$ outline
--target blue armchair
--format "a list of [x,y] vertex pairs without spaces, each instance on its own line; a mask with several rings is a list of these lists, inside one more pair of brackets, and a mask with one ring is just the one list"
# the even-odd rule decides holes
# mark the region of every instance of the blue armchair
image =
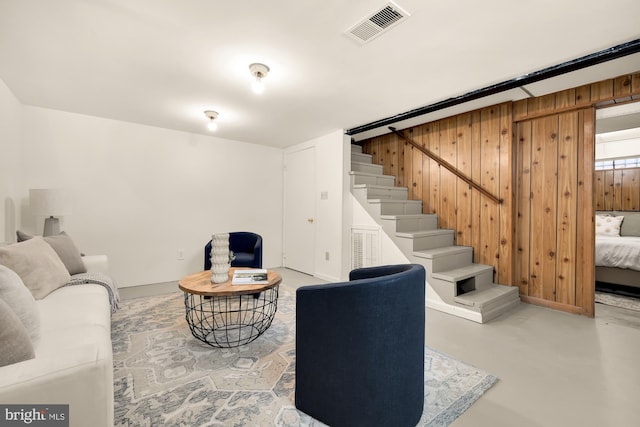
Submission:
[[[262,268],[262,236],[251,232],[229,232],[229,248],[235,254],[235,259],[230,265],[234,267],[243,267]],[[207,270],[211,269],[211,250],[212,244],[211,240],[206,245],[204,251],[204,269]]]
[[304,413],[333,427],[348,426],[415,426],[421,417],[424,403],[425,290],[425,269],[420,265],[406,264],[358,269],[350,272],[349,282],[299,287],[296,292],[296,349],[295,406]]

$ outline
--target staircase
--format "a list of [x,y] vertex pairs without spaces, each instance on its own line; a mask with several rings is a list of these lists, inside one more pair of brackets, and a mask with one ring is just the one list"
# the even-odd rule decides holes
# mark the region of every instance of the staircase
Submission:
[[383,166],[372,163],[372,156],[362,152],[362,147],[352,144],[351,159],[351,191],[355,197],[408,259],[410,263],[422,264],[426,271],[426,305],[431,308],[481,323],[485,323],[520,303],[518,287],[505,286],[493,283],[493,266],[477,264],[473,263],[473,251],[472,247],[455,245],[454,230],[438,229],[437,214],[422,214],[422,201],[408,200],[408,187],[395,187],[395,176],[383,175]]

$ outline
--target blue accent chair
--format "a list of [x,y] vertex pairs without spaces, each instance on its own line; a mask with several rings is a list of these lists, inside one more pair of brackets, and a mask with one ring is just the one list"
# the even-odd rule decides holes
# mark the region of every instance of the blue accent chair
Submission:
[[304,413],[332,427],[415,426],[423,414],[424,396],[425,300],[425,271],[422,265],[404,264],[357,269],[352,271],[347,282],[299,287],[296,292],[296,349],[295,406]]
[[[232,267],[241,267],[262,268],[262,236],[251,232],[229,232],[229,244],[230,250],[235,254],[235,259],[231,264]],[[211,240],[206,245],[204,251],[204,270],[211,270],[211,250],[212,244]]]

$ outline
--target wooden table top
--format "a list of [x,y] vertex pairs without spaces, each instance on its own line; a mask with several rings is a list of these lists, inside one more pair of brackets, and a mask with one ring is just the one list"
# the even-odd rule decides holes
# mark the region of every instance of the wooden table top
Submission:
[[229,278],[226,282],[217,284],[211,282],[211,278],[212,274],[210,270],[207,270],[187,276],[179,280],[179,289],[185,292],[192,294],[215,297],[220,296],[233,296],[247,294],[254,294],[277,286],[282,280],[280,274],[274,271],[267,270],[267,284],[238,285],[234,285],[230,282],[235,270],[249,269],[247,268],[239,268],[231,267],[229,274]]

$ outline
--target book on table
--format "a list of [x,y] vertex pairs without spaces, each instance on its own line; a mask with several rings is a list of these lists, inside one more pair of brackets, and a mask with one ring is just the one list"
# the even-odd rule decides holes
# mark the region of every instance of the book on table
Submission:
[[268,277],[266,269],[248,269],[246,270],[236,270],[232,278],[232,284],[235,285],[268,284]]

